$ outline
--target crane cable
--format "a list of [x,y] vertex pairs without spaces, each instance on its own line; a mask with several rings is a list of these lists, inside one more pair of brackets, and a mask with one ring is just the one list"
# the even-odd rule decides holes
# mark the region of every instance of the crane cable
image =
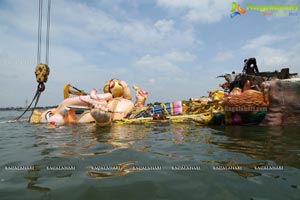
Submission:
[[48,0],[47,12],[46,43],[45,64],[41,62],[42,32],[43,11],[43,0],[39,0],[39,6],[38,27],[38,35],[37,56],[37,65],[35,70],[36,80],[38,83],[37,89],[35,94],[30,104],[29,105],[21,115],[17,118],[14,120],[19,120],[30,108],[35,100],[34,107],[30,116],[29,121],[31,117],[35,108],[36,108],[38,102],[41,94],[45,89],[45,84],[47,81],[50,70],[48,66],[49,62],[49,50],[50,30],[50,18],[51,4],[51,0]]

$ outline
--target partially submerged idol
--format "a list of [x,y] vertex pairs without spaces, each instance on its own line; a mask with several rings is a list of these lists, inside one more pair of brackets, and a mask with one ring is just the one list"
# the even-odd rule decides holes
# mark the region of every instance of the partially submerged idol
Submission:
[[[81,123],[96,122],[100,126],[105,126],[110,124],[112,120],[121,120],[136,106],[141,108],[144,104],[148,95],[147,92],[135,86],[134,88],[136,91],[136,100],[135,104],[130,100],[132,99],[129,87],[126,82],[118,79],[111,79],[106,82],[103,91],[105,92],[102,94],[97,94],[96,89],[93,89],[89,95],[85,95],[72,97],[65,99],[61,102],[57,108],[47,110],[43,112],[38,110],[35,110],[30,120],[31,123],[43,123],[60,124]],[[81,115],[77,117],[75,111],[77,109],[83,109],[85,110]]]

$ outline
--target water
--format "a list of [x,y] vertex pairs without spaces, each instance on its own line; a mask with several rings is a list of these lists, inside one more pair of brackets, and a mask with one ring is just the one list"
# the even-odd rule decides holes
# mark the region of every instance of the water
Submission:
[[[299,126],[271,127],[202,127],[194,124],[148,125],[118,125],[108,128],[98,128],[90,124],[54,127],[43,124],[36,125],[24,122],[20,123],[0,123],[0,200],[9,199],[185,199],[247,199],[251,200],[280,199],[300,199],[300,139]],[[0,122],[17,117],[21,112],[9,111],[0,111]],[[273,167],[272,170],[261,170],[263,166]],[[225,166],[233,170],[218,170]],[[23,168],[28,170],[15,170]]]

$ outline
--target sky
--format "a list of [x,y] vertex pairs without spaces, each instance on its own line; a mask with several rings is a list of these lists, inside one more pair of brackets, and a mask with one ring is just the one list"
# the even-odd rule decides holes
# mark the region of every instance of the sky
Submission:
[[[101,93],[105,82],[112,78],[122,79],[130,85],[137,85],[150,93],[147,102],[167,102],[187,99],[194,97],[207,96],[207,91],[219,88],[219,84],[225,81],[215,76],[234,71],[241,72],[243,67],[243,59],[256,56],[258,66],[260,71],[274,71],[288,66],[291,72],[300,73],[300,15],[299,10],[287,11],[266,11],[273,16],[264,16],[261,11],[247,10],[245,14],[230,17],[232,5],[232,0],[97,0],[52,0],[49,60],[50,73],[46,87],[40,98],[38,106],[57,105],[63,100],[63,86],[68,83],[87,92],[95,88]],[[37,48],[38,0],[0,0],[0,107],[19,106],[25,106],[25,100],[32,101],[37,85],[34,72],[37,62]],[[274,4],[295,5],[300,5],[300,0],[283,1],[261,0],[238,0],[238,4],[245,9],[247,4],[268,5]],[[45,61],[45,25],[43,31],[42,62]]]

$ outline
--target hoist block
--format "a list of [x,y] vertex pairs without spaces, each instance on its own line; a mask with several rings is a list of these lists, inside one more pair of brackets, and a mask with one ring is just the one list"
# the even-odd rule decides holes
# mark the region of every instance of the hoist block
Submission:
[[48,78],[49,72],[50,74],[50,70],[48,66],[49,65],[44,64],[40,63],[42,64],[38,64],[35,70],[36,79],[38,83],[46,83]]

